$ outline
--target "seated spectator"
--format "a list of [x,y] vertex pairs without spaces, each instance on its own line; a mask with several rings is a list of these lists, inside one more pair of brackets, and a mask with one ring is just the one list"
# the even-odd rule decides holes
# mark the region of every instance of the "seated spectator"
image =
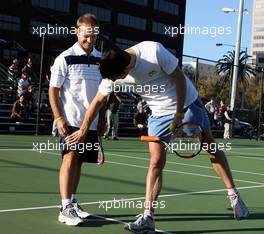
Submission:
[[22,94],[19,98],[13,105],[11,117],[14,121],[18,122],[22,122],[26,119],[28,114],[28,110],[27,106],[25,102],[25,98]]
[[19,61],[18,59],[14,59],[12,65],[9,67],[8,72],[11,77],[12,80],[14,80],[18,79],[19,75],[20,77],[19,70]]
[[29,58],[28,57],[27,64],[23,67],[22,72],[25,71],[28,73],[29,77],[29,80],[30,82],[33,76],[33,74],[32,65],[33,65],[32,60],[33,59]]
[[140,96],[138,99],[137,107],[137,111],[139,111],[139,109],[143,108],[143,100]]
[[33,91],[33,86],[31,85],[29,85],[27,90],[22,93],[22,95],[23,95],[25,99],[25,103],[26,103],[30,112],[33,111],[35,104],[35,99]]
[[143,108],[139,108],[138,112],[135,115],[133,121],[135,127],[139,130],[140,134],[140,136],[144,135],[146,134],[147,126],[147,119],[148,119],[147,115],[144,111]]
[[29,79],[28,81],[29,76],[27,72],[25,71],[23,71],[21,75],[21,77],[18,82],[17,93],[18,96],[21,96],[23,92],[27,91],[28,88],[30,84]]

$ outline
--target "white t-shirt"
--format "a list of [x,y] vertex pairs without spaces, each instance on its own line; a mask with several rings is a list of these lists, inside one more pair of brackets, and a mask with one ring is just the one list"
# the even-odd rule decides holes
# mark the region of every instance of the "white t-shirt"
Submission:
[[[174,56],[158,42],[144,41],[132,47],[136,53],[136,62],[134,67],[123,80],[119,80],[113,83],[109,80],[105,79],[99,86],[99,92],[107,96],[111,90],[116,91],[116,86],[123,83],[135,86],[134,87],[133,91],[136,91],[147,103],[152,111],[152,115],[156,116],[160,116],[172,114],[176,112],[176,82],[169,75],[175,70],[178,65],[178,59]],[[186,76],[186,94],[184,107],[186,107],[193,103],[198,98],[198,93],[191,81]]]
[[[78,43],[76,43],[71,47],[63,52],[56,58],[51,70],[50,86],[60,88],[60,111],[69,126],[81,127],[87,108],[95,96],[102,78],[99,69],[99,64],[101,53],[94,48],[89,57],[87,56],[85,51],[80,47]],[[97,130],[98,117],[91,123],[90,130]]]

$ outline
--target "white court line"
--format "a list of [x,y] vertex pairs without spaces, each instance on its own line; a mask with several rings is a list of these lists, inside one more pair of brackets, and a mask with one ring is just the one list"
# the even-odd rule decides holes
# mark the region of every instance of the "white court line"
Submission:
[[[185,172],[181,171],[177,171],[165,169],[162,170],[166,172],[171,172],[175,173],[191,175],[203,177],[209,178],[220,179],[220,177],[216,176],[205,175],[196,173]],[[148,167],[131,164],[129,164],[123,163],[110,161],[106,161],[107,163],[121,165],[133,167],[148,169]],[[234,181],[244,182],[246,183],[259,185],[263,185],[263,183],[253,181],[237,179],[234,179]]]
[[[194,173],[179,171],[164,169],[163,170],[163,171],[176,173],[183,174],[198,176],[203,177],[209,178],[220,179],[218,176],[203,175],[203,174]],[[131,164],[122,163],[110,161],[105,161],[112,164],[126,165],[124,166],[127,166],[134,167],[148,169],[148,167],[142,166]],[[237,179],[233,179],[236,181],[243,182],[247,183],[254,184],[262,185],[262,183],[253,181]],[[55,155],[59,155],[61,154],[50,152],[43,152],[42,153]],[[122,156],[126,157],[125,155]]]
[[[220,179],[220,177],[216,176],[205,175],[196,173],[185,172],[181,171],[177,171],[173,170],[163,169],[163,171],[167,172],[171,172],[175,173],[191,175],[203,177],[209,178]],[[148,169],[148,167],[144,166],[123,163],[110,161],[104,161],[111,164],[115,164],[127,166],[139,168]],[[234,179],[234,181],[244,182],[247,183],[251,184],[262,185],[263,183],[253,181],[237,179]],[[60,155],[61,154],[50,152],[42,152],[46,154]]]
[[[171,197],[175,197],[189,195],[202,194],[206,193],[210,193],[223,192],[227,190],[225,189],[218,189],[214,190],[207,190],[192,192],[180,193],[170,194],[160,195],[159,198]],[[26,208],[6,209],[0,210],[0,213],[13,212],[21,211],[40,210],[56,208],[60,208],[60,205],[53,205],[49,206],[33,207]],[[80,205],[91,205],[105,203],[110,202],[108,203],[112,202],[117,201],[115,202],[124,201],[128,201],[143,200],[145,199],[145,195],[144,197],[140,197],[115,200],[96,201],[92,202],[88,202],[80,203]],[[256,188],[263,188],[264,186],[264,184],[260,185],[250,186],[238,187],[239,190],[253,189]]]
[[[263,153],[261,154],[250,153],[238,151],[234,151],[232,150],[230,151],[224,151],[228,154],[229,153],[234,153],[244,155],[248,155],[252,156],[253,160],[254,159],[264,160],[264,154]],[[256,158],[253,156],[263,156],[263,158]],[[242,156],[235,156],[238,157],[244,157]]]
[[[34,151],[32,148],[28,149],[29,148],[24,148],[18,149],[20,148],[14,149],[5,148],[1,149],[0,147],[0,151],[24,151],[22,150],[27,151]],[[38,152],[37,150],[36,152]]]
[[[167,161],[166,164],[174,164],[187,166],[194,167],[209,169],[213,170],[212,169],[212,167],[205,166],[199,165],[190,164],[180,163],[169,161]],[[149,161],[149,159],[147,158],[138,157],[123,155],[119,154],[107,153],[107,154],[119,157],[121,157],[135,159],[147,161]],[[232,172],[236,172],[248,174],[264,176],[264,174],[262,173],[251,172],[236,170],[232,169]]]

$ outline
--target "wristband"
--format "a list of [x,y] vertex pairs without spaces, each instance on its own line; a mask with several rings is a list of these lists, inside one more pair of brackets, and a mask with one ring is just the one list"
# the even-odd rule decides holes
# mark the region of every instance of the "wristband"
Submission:
[[175,116],[177,119],[183,119],[185,114],[183,113],[176,113]]
[[55,122],[62,119],[64,118],[62,116],[58,116],[58,117],[54,119]]

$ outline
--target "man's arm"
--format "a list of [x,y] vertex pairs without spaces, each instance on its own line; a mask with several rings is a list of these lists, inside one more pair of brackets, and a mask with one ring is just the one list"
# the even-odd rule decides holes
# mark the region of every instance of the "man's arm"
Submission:
[[177,67],[171,75],[170,73],[170,77],[175,80],[176,84],[176,96],[177,100],[176,115],[178,114],[182,114],[183,112],[185,100],[186,94],[186,80],[184,75],[179,67]]
[[67,144],[71,145],[72,144],[77,144],[78,142],[82,142],[85,138],[85,137],[88,132],[90,126],[92,122],[95,118],[105,103],[107,99],[107,96],[105,96],[99,92],[97,92],[97,93],[87,110],[81,127],[80,130],[77,131],[72,134],[65,139]]
[[61,114],[59,107],[59,94],[60,88],[52,87],[50,87],[49,90],[49,99],[51,107],[54,117],[54,121],[56,122],[57,128],[60,134],[64,136],[66,136],[68,131],[67,125]]
[[115,95],[117,99],[119,102],[120,105],[122,102],[122,100],[115,92]]
[[174,117],[173,126],[174,126],[172,130],[174,130],[177,125],[184,116],[184,115],[183,111],[184,107],[186,92],[186,80],[184,75],[181,70],[178,66],[179,62],[179,60],[166,49],[165,49],[163,45],[157,42],[156,47],[156,55],[158,63],[162,70],[167,74],[175,81],[176,85],[176,94],[177,102],[175,118]]
[[229,116],[227,111],[225,111],[224,114],[225,118],[230,121],[232,121],[232,118]]

